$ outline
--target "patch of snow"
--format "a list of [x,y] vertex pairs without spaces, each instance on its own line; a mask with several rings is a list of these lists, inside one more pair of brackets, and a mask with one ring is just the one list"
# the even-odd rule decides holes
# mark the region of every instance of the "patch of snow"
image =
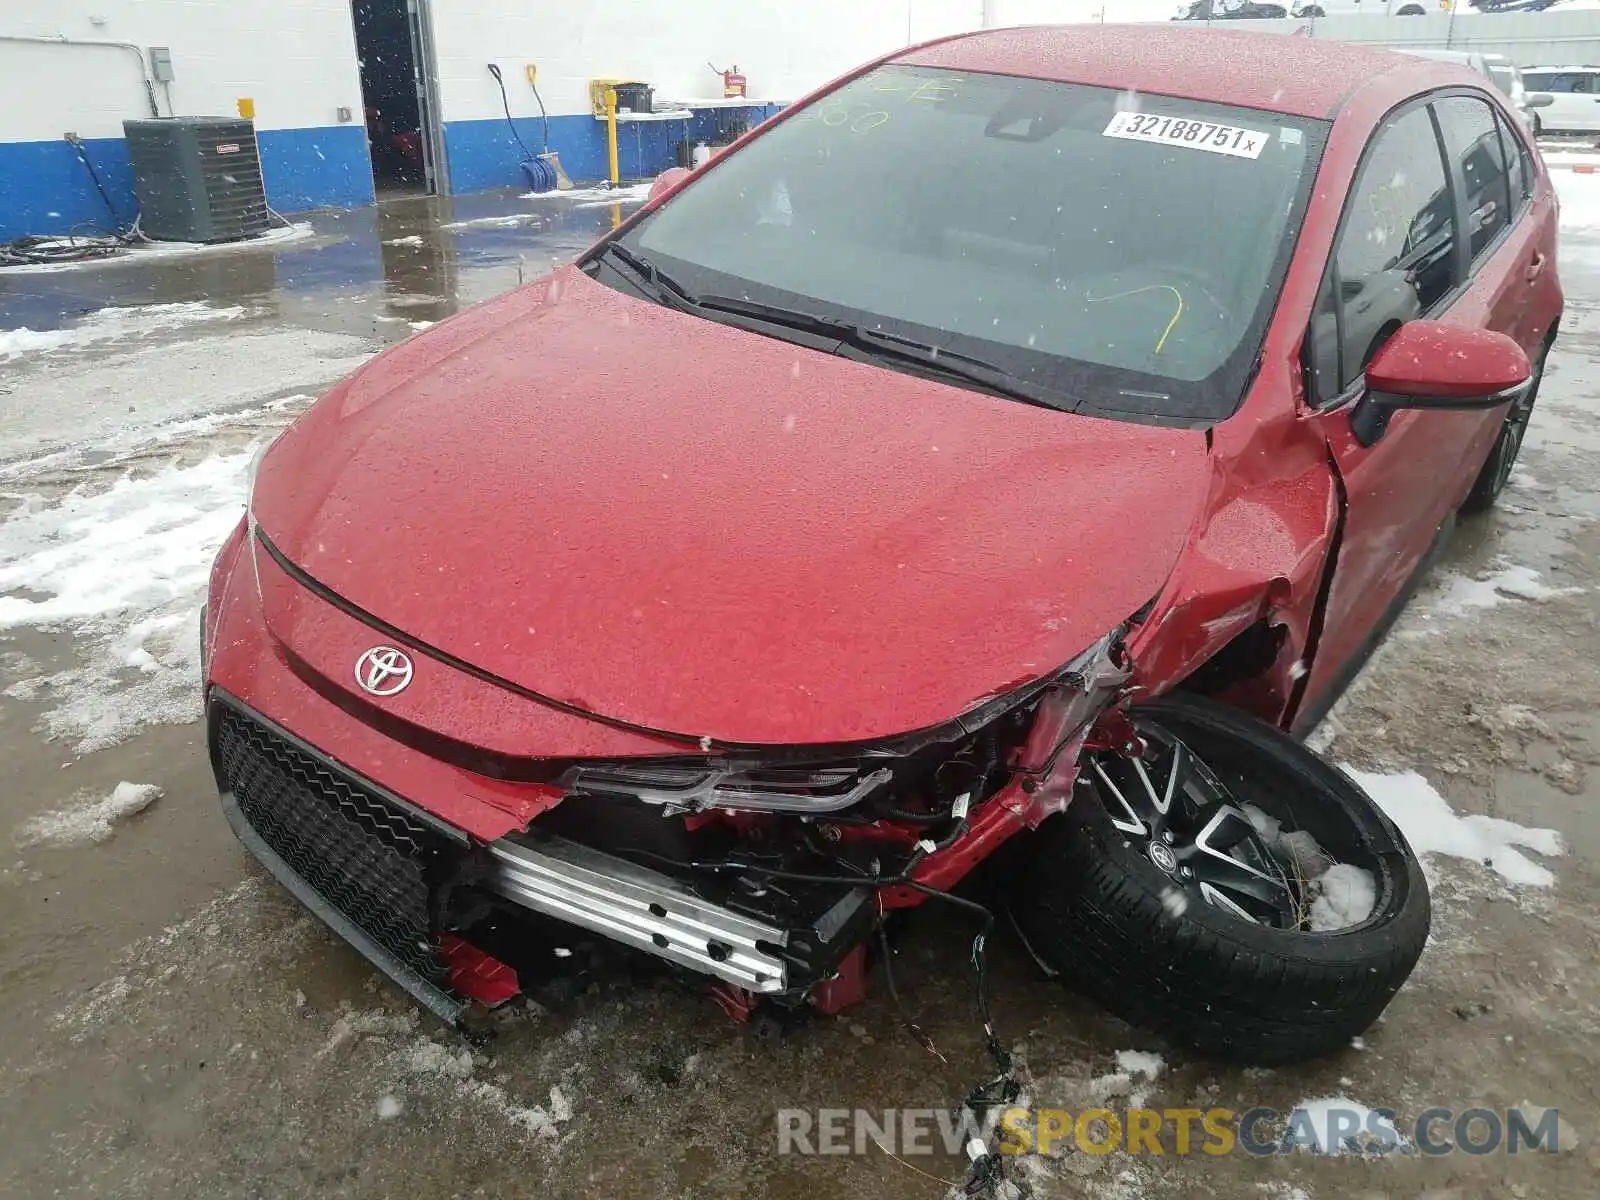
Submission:
[[557,1085],[550,1088],[548,1106],[524,1105],[514,1101],[501,1086],[472,1078],[476,1064],[469,1050],[453,1051],[435,1041],[425,1038],[418,1040],[396,1057],[396,1064],[405,1074],[434,1079],[443,1083],[461,1097],[476,1101],[498,1112],[506,1121],[532,1135],[545,1138],[555,1138],[559,1135],[558,1125],[573,1118],[572,1104]]
[[1310,909],[1310,927],[1313,931],[1328,932],[1359,924],[1370,916],[1376,903],[1376,884],[1371,872],[1348,864],[1334,863],[1318,880],[1318,890]]
[[63,809],[35,816],[20,827],[17,840],[22,847],[43,844],[68,845],[102,842],[112,835],[115,823],[145,810],[165,793],[158,785],[119,782],[109,796],[80,802]]
[[[128,474],[103,492],[73,491],[54,504],[33,496],[0,527],[0,628],[66,625],[86,643],[87,664],[49,676],[18,682],[6,694],[46,698],[50,705],[42,720],[49,736],[74,738],[81,754],[116,744],[151,723],[182,723],[199,717],[198,685],[199,642],[196,613],[215,552],[243,511],[246,472],[254,451],[212,457],[190,467],[173,466],[141,479]],[[118,688],[119,677],[133,667],[138,677]]]
[[30,355],[45,354],[61,349],[112,340],[141,337],[198,323],[239,319],[250,311],[241,306],[217,307],[196,301],[128,307],[106,307],[88,314],[72,325],[54,330],[35,331],[24,327],[0,332],[0,360],[11,360]]
[[[1343,1097],[1322,1097],[1301,1100],[1294,1109],[1303,1112],[1310,1118],[1309,1125],[1317,1153],[1332,1156],[1348,1153],[1362,1153],[1364,1144],[1368,1141],[1369,1122],[1374,1122],[1373,1111],[1358,1102]],[[1359,1122],[1359,1132],[1340,1144],[1330,1144],[1335,1131],[1330,1128],[1336,1113],[1347,1117],[1352,1116]],[[1393,1139],[1390,1153],[1398,1153],[1406,1143],[1390,1121],[1377,1117],[1375,1123],[1388,1129]]]
[[1419,773],[1412,771],[1391,774],[1363,771],[1344,764],[1342,768],[1400,828],[1417,856],[1440,854],[1487,865],[1509,883],[1549,888],[1555,880],[1551,871],[1523,854],[1518,846],[1550,858],[1565,853],[1561,835],[1553,829],[1526,827],[1504,819],[1476,814],[1457,814],[1441,794]]
[[480,228],[511,228],[529,224],[538,225],[542,223],[541,215],[534,213],[522,213],[489,217],[467,219],[443,224],[440,228],[453,231]]
[[426,320],[416,320],[408,322],[409,327],[414,331],[421,332],[434,326],[437,322]]
[[378,1100],[376,1106],[376,1115],[379,1120],[391,1120],[399,1116],[403,1110],[403,1106],[400,1100],[392,1094],[384,1094]]
[[1506,564],[1485,576],[1475,579],[1452,572],[1442,574],[1437,591],[1422,605],[1424,615],[1462,616],[1468,612],[1493,608],[1511,599],[1540,601],[1578,593],[1583,589],[1551,587],[1540,582],[1540,573],[1526,566]]
[[408,247],[421,246],[425,243],[423,237],[419,235],[413,235],[384,241],[383,245],[394,247]]
[[1376,886],[1372,875],[1362,868],[1337,862],[1320,846],[1309,832],[1301,830],[1283,831],[1281,822],[1255,805],[1244,803],[1240,807],[1267,848],[1303,885],[1310,900],[1310,926],[1313,931],[1330,932],[1361,923],[1370,916],[1376,901]]
[[1157,1079],[1165,1068],[1165,1060],[1160,1054],[1131,1050],[1123,1050],[1116,1053],[1116,1059],[1119,1071],[1134,1077],[1141,1076],[1149,1080]]
[[619,203],[641,202],[647,199],[654,180],[614,188],[597,186],[542,193],[529,193],[522,195],[523,199],[539,201],[557,200],[575,203],[579,207],[590,207],[597,203],[621,202]]
[[461,1080],[469,1079],[475,1069],[470,1050],[453,1051],[437,1042],[427,1039],[423,1039],[411,1045],[403,1066],[411,1074],[442,1076],[446,1078]]

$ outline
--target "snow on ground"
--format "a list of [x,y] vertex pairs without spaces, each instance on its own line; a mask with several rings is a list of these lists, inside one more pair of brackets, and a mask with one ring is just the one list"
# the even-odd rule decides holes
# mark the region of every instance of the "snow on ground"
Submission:
[[0,332],[0,360],[10,360],[111,340],[142,337],[199,323],[237,319],[246,315],[248,310],[241,306],[213,307],[203,302],[194,301],[129,307],[106,307],[89,314],[71,326],[54,330],[35,331],[24,327]]
[[558,1085],[550,1087],[546,1105],[524,1105],[517,1102],[499,1085],[474,1078],[478,1063],[469,1049],[452,1050],[429,1038],[420,1038],[392,1056],[391,1067],[414,1082],[452,1091],[457,1097],[483,1105],[529,1135],[555,1140],[559,1135],[559,1125],[573,1119],[573,1107]]
[[582,206],[588,206],[594,203],[627,202],[641,202],[647,199],[654,180],[648,180],[639,183],[612,188],[599,186],[541,193],[525,193],[523,199],[541,201],[553,199],[572,202]]
[[384,241],[383,245],[394,247],[419,247],[425,244],[422,235],[411,235]]
[[148,427],[123,430],[96,441],[92,446],[53,452],[0,465],[0,483],[20,481],[45,471],[76,468],[91,458],[97,466],[114,465],[123,459],[138,457],[155,447],[204,438],[227,426],[258,421],[273,423],[287,419],[287,415],[309,405],[315,398],[308,393],[296,393],[256,405],[224,411],[213,411]]
[[[1296,1106],[1296,1112],[1305,1112],[1317,1154],[1336,1155],[1350,1152],[1361,1153],[1376,1140],[1368,1138],[1368,1130],[1380,1126],[1386,1129],[1392,1138],[1389,1147],[1390,1152],[1399,1152],[1407,1143],[1395,1130],[1392,1122],[1376,1116],[1366,1106],[1344,1097],[1323,1097],[1301,1100]],[[1352,1119],[1359,1123],[1359,1132],[1348,1140],[1333,1141],[1339,1132],[1336,1122],[1341,1119],[1347,1122]]]
[[1116,1053],[1116,1059],[1119,1071],[1133,1077],[1141,1076],[1152,1081],[1160,1076],[1166,1065],[1164,1057],[1156,1053],[1132,1050],[1123,1050]]
[[112,835],[114,824],[147,808],[163,795],[163,789],[156,785],[119,782],[109,796],[79,801],[63,809],[42,814],[27,821],[18,831],[17,842],[23,847],[41,844],[70,845],[104,841]]
[[80,755],[123,741],[148,724],[191,721],[199,715],[197,614],[213,555],[242,513],[247,469],[253,450],[214,456],[191,466],[171,466],[141,479],[128,474],[103,491],[76,490],[53,504],[37,496],[25,498],[21,509],[0,525],[0,631],[21,626],[69,626],[86,648],[82,666],[16,683],[5,694],[47,704],[42,726],[49,737],[71,739]]
[[1526,566],[1507,563],[1501,559],[1493,570],[1476,579],[1453,572],[1440,572],[1431,582],[1428,596],[1420,601],[1418,609],[1424,620],[1436,616],[1461,616],[1471,611],[1493,608],[1512,599],[1540,601],[1574,594],[1582,589],[1555,587],[1542,583],[1540,572]]
[[524,213],[469,219],[444,224],[439,227],[445,230],[459,230],[479,228],[507,228],[528,225],[537,226],[542,223],[542,217],[537,213]]
[[29,273],[49,273],[97,268],[194,255],[210,255],[279,247],[313,238],[315,233],[311,223],[302,222],[277,226],[254,238],[236,242],[218,243],[197,243],[173,241],[155,241],[136,243],[108,257],[53,263],[12,265],[0,267],[0,278],[10,275]]
[[[1578,172],[1565,169],[1552,169],[1550,175],[1560,202],[1561,253],[1563,257],[1575,253],[1587,257],[1593,255],[1593,248],[1600,239],[1600,174]],[[1600,163],[1600,157],[1591,155],[1588,161]]]
[[1419,859],[1436,853],[1488,866],[1509,883],[1549,888],[1555,880],[1552,872],[1523,853],[1520,847],[1547,857],[1561,856],[1565,849],[1560,833],[1548,828],[1528,828],[1498,817],[1456,813],[1442,795],[1421,775],[1411,770],[1395,774],[1364,771],[1345,764],[1341,767],[1399,827]]

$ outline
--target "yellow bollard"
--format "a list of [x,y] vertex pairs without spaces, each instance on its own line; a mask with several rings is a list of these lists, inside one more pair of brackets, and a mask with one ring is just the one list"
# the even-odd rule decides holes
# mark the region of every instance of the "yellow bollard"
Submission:
[[620,183],[616,113],[617,96],[615,90],[608,88],[605,94],[608,142],[609,179],[614,187]]

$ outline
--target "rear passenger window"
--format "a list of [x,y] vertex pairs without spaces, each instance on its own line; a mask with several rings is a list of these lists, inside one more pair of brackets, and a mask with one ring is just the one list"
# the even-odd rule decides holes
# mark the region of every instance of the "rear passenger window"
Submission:
[[1465,96],[1456,96],[1439,100],[1435,104],[1448,154],[1459,163],[1465,184],[1465,205],[1468,237],[1475,264],[1510,222],[1512,204],[1508,184],[1508,172],[1493,109],[1488,101]]
[[1454,236],[1452,203],[1438,141],[1427,106],[1416,106],[1385,123],[1376,134],[1346,208],[1344,222],[1335,251],[1334,292],[1329,301],[1338,306],[1340,387],[1347,387],[1364,371],[1365,365],[1398,326],[1427,312],[1454,287]]
[[1509,183],[1514,221],[1516,212],[1533,194],[1534,174],[1531,156],[1524,140],[1502,114],[1497,113],[1496,117],[1508,169]]

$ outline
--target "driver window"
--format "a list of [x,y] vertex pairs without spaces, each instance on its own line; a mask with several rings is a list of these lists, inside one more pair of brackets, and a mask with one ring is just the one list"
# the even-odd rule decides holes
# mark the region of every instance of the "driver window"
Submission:
[[[1374,354],[1400,325],[1423,315],[1450,292],[1455,283],[1454,220],[1440,144],[1427,107],[1419,104],[1387,122],[1376,133],[1347,204],[1325,303],[1338,308],[1337,386],[1342,391],[1357,380]],[[1319,372],[1319,399],[1327,400],[1332,371]]]

